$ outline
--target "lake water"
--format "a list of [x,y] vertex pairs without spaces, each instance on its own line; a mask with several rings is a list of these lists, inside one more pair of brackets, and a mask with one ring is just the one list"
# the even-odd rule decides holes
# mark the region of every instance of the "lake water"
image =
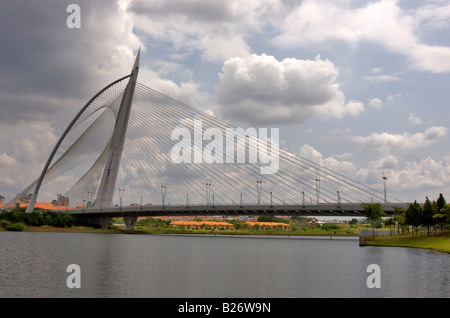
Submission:
[[[0,233],[0,297],[148,297],[181,298],[214,297],[251,298],[352,297],[450,297],[450,254],[417,249],[382,247],[360,247],[356,238],[281,238],[214,236],[105,234],[42,233],[26,232],[4,232]],[[69,264],[77,264],[80,268],[80,288],[68,288],[66,281],[72,273],[66,271]],[[370,264],[378,264],[380,288],[369,288],[367,282],[373,273],[366,270]]]

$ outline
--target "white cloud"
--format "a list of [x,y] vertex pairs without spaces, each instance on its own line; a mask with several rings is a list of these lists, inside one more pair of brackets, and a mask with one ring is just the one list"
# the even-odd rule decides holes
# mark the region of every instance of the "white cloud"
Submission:
[[401,100],[403,96],[399,93],[395,93],[397,94],[392,94],[388,96],[387,95],[386,101],[387,105],[392,106],[397,102]]
[[369,99],[367,105],[372,108],[377,110],[381,110],[384,106],[395,106],[397,102],[398,102],[402,99],[403,95],[398,93],[396,94],[391,94],[386,97],[385,101],[377,97]]
[[318,57],[314,60],[301,60],[293,58],[288,58],[281,61],[276,60],[273,56],[252,54],[246,58],[231,58],[225,62],[222,71],[219,75],[220,82],[216,88],[219,107],[217,112],[227,119],[259,125],[263,124],[302,123],[312,117],[335,117],[340,118],[346,115],[356,116],[364,109],[363,104],[355,100],[346,101],[343,92],[339,90],[339,86],[337,82],[338,72],[333,63],[328,60],[323,60]]
[[52,128],[50,123],[32,122],[21,121],[10,125],[4,124],[2,128],[8,131],[14,131],[14,140],[9,140],[10,136],[3,134],[0,135],[0,143],[2,147],[0,154],[0,188],[4,191],[5,188],[10,189],[7,194],[11,198],[17,193],[21,191],[38,177],[51,151],[51,148],[56,144],[57,138]]
[[410,113],[408,118],[409,122],[413,124],[420,124],[422,123],[422,119],[414,114],[412,113]]
[[[431,15],[428,8],[420,8],[411,14],[408,10],[402,10],[396,0],[383,0],[369,3],[362,7],[356,8],[351,8],[339,1],[307,0],[287,17],[282,27],[282,33],[272,40],[273,44],[285,47],[301,47],[322,46],[333,41],[342,41],[355,48],[360,42],[367,41],[378,44],[390,51],[407,56],[410,60],[409,67],[421,70],[439,73],[450,71],[450,48],[445,46],[425,44],[420,38],[419,34],[424,21],[437,27],[442,27],[443,21],[447,21],[450,16],[450,11],[447,5],[440,4],[435,6]],[[379,77],[374,76],[372,80],[393,80],[396,78],[387,76]],[[430,19],[435,12],[439,12],[439,18]]]
[[313,147],[311,146],[306,144],[301,147],[299,153],[300,156],[318,164],[322,164],[323,163],[323,159],[322,154]]
[[191,80],[184,81],[178,84],[171,80],[161,77],[159,73],[154,71],[150,69],[145,68],[140,70],[138,82],[148,86],[157,91],[177,100],[189,105],[204,105],[210,97],[201,92],[201,88],[199,84]]
[[368,103],[369,106],[375,109],[381,109],[383,106],[383,101],[381,99],[377,98],[372,98],[374,99],[370,99]]
[[387,82],[399,80],[401,79],[397,76],[393,75],[382,74],[380,75],[371,75],[363,76],[363,79],[368,82],[373,83],[378,83]]
[[392,155],[382,156],[381,158],[371,162],[369,165],[372,169],[383,171],[386,170],[394,169],[398,169],[399,167],[399,159]]
[[422,5],[414,14],[416,19],[420,22],[421,27],[426,30],[435,29],[446,29],[450,28],[450,19],[449,21],[450,13],[450,4],[445,0],[440,0],[436,1],[431,1]]
[[391,179],[397,182],[399,187],[402,187],[404,190],[430,187],[432,188],[449,186],[450,166],[449,156],[445,158],[441,161],[437,161],[429,157],[417,162],[414,161],[406,163],[406,167],[401,170],[393,172]]
[[201,52],[202,60],[210,62],[222,62],[231,57],[247,57],[250,53],[250,48],[245,41],[246,36],[252,32],[258,32],[267,24],[278,19],[290,5],[283,5],[281,1],[244,1],[240,0],[220,1],[187,0],[177,1],[137,1],[132,2],[129,7],[129,11],[133,13],[136,28],[155,39],[170,43],[177,49]]
[[316,149],[309,145],[303,145],[299,151],[299,155],[315,162],[332,170],[337,171],[350,178],[380,191],[383,191],[383,185],[381,177],[384,173],[387,178],[387,194],[395,198],[404,202],[411,202],[415,200],[423,201],[427,195],[431,198],[437,198],[439,193],[444,193],[450,189],[450,155],[445,156],[438,161],[428,157],[421,159],[409,161],[402,160],[391,154],[382,156],[371,161],[364,165],[359,167],[355,163],[344,160],[349,155],[344,153],[344,157],[340,159],[340,155],[334,155],[326,158]]
[[373,133],[365,137],[352,135],[347,131],[339,131],[334,133],[341,135],[340,139],[355,146],[376,150],[383,150],[410,149],[425,147],[435,142],[447,134],[447,128],[434,126],[427,129],[422,133],[408,134],[410,133],[397,134],[393,134],[385,132],[381,133]]
[[306,144],[301,147],[299,153],[300,156],[309,160],[315,163],[325,167],[333,171],[336,171],[342,174],[349,176],[353,176],[356,172],[356,168],[355,164],[344,159],[352,157],[352,154],[347,153],[343,154],[338,154],[325,158],[324,159],[322,154],[312,146]]
[[332,156],[334,158],[338,160],[339,160],[343,161],[341,160],[349,159],[353,157],[353,154],[351,153],[345,153],[341,154],[336,154]]
[[411,202],[416,200],[422,203],[427,195],[431,198],[437,198],[439,193],[446,193],[450,187],[450,156],[444,156],[442,160],[437,161],[429,157],[413,161],[408,161],[402,162],[396,157],[389,155],[389,156],[377,159],[370,162],[367,166],[362,168],[358,171],[357,178],[366,184],[375,188],[381,188],[381,174],[385,173],[387,180],[387,193],[392,196],[405,202]]

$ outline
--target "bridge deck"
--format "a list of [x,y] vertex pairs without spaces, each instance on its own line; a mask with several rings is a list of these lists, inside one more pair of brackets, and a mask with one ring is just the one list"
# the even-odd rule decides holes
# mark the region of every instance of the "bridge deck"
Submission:
[[[166,216],[199,215],[294,215],[317,216],[364,216],[364,209],[361,203],[342,203],[340,204],[290,205],[213,205],[171,205],[129,206],[105,208],[93,208],[60,210],[78,217],[108,217],[135,216]],[[399,207],[406,208],[408,204],[404,203],[391,204],[393,203],[382,204],[383,211],[388,215],[393,214],[395,207]]]

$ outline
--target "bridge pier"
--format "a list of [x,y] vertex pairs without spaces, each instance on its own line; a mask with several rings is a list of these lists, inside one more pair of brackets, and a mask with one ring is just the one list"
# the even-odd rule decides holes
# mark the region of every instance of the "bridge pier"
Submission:
[[135,227],[137,220],[137,216],[124,216],[124,221],[126,228],[127,231],[133,231]]
[[95,224],[99,224],[102,229],[107,229],[111,223],[112,217],[98,217],[93,220],[94,225]]
[[103,217],[105,216],[100,217],[94,216],[96,217],[80,215],[75,215],[78,224],[81,225],[86,226],[90,226],[96,228],[98,228],[107,229],[111,223],[112,217]]

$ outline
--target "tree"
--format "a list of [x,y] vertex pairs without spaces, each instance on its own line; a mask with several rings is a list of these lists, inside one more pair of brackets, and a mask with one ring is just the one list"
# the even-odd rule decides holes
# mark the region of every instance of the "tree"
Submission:
[[[385,225],[388,226],[389,226],[389,234],[392,235],[392,226],[394,226],[395,226],[395,222],[393,218],[389,218],[385,221]],[[394,231],[395,231],[395,227],[394,227]]]
[[450,204],[445,204],[443,208],[441,209],[440,209],[439,213],[437,213],[432,217],[435,219],[436,223],[440,225],[441,232],[443,231],[446,224],[450,223]]
[[276,217],[272,215],[261,215],[263,216],[259,216],[257,220],[259,221],[257,222],[274,222],[289,223],[289,221],[282,218]]
[[450,223],[450,204],[446,204],[446,205],[441,211],[441,213],[445,214],[447,216],[446,220],[447,224]]
[[434,223],[435,225],[435,219],[433,219],[433,215],[437,212],[435,207],[436,205],[431,203],[428,197],[426,197],[426,200],[423,206],[422,219],[421,224],[427,226],[427,236],[429,236],[429,232],[430,228]]
[[439,213],[437,213],[433,215],[433,219],[437,222],[435,223],[438,224],[442,234],[443,231],[443,228],[445,223],[446,223],[447,216],[445,214]]
[[416,231],[416,237],[417,235],[417,227],[421,224],[422,218],[422,212],[423,210],[419,203],[416,202],[418,201],[414,201],[414,203],[411,203],[406,211],[405,215],[406,223],[412,226],[413,228],[412,234],[413,233],[414,235],[414,227]]
[[397,233],[401,232],[400,231],[400,225],[402,229],[402,233],[403,235],[405,224],[406,226],[405,215],[405,209],[400,207],[395,207],[395,206],[393,207],[394,211],[394,216],[393,218],[394,220],[397,224]]
[[439,196],[439,197],[436,202],[438,207],[438,211],[439,213],[441,209],[443,209],[446,204],[446,201],[441,192]]
[[375,229],[376,223],[380,221],[382,217],[386,215],[382,210],[381,205],[380,203],[369,203],[367,204],[363,204],[364,212],[365,217],[368,219],[371,224],[372,228],[373,237],[375,237]]

